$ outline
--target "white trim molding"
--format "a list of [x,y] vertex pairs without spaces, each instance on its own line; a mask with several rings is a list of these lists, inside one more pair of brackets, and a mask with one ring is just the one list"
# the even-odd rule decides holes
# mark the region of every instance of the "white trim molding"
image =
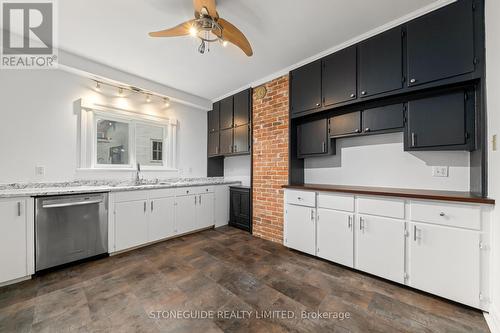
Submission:
[[491,304],[489,313],[484,312],[484,316],[489,328],[492,333],[500,333],[500,312],[498,308],[497,309],[496,304]]
[[[81,99],[75,102],[78,106],[79,126],[78,144],[79,150],[78,159],[78,171],[136,171],[136,125],[142,124],[160,127],[163,129],[163,135],[164,149],[163,156],[164,162],[162,166],[140,166],[143,171],[177,171],[176,151],[177,143],[177,131],[178,121],[161,116],[145,114],[132,110],[128,110],[110,106],[93,103],[87,100]],[[95,131],[97,121],[103,118],[109,120],[123,122],[129,124],[129,149],[130,153],[128,164],[122,165],[106,165],[98,164],[96,158],[96,153],[97,149],[95,139],[97,135]]]

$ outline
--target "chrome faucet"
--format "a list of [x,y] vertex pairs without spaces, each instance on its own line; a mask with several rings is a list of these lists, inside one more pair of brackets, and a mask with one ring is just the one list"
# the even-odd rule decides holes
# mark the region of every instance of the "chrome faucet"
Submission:
[[142,183],[141,170],[141,168],[140,163],[137,163],[136,179],[135,180],[136,185],[138,185]]

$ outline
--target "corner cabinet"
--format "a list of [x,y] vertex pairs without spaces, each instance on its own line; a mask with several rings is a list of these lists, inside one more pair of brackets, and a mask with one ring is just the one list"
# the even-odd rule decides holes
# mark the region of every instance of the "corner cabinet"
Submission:
[[454,301],[473,307],[488,311],[489,305],[490,284],[489,277],[490,265],[491,219],[492,207],[487,205],[377,196],[356,195],[330,192],[318,192],[286,189],[284,203],[284,246],[371,274]]
[[0,286],[18,281],[23,278],[27,278],[34,273],[34,198],[10,198],[8,199],[0,199]]

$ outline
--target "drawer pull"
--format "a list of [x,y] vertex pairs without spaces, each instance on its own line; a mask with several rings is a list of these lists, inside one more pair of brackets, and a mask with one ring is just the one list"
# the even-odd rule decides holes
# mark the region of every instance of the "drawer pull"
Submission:
[[315,210],[311,209],[311,221],[314,221],[314,211]]
[[296,198],[300,201],[304,199],[302,197],[298,197]]
[[439,215],[442,217],[444,217],[446,214],[443,212],[442,211]]

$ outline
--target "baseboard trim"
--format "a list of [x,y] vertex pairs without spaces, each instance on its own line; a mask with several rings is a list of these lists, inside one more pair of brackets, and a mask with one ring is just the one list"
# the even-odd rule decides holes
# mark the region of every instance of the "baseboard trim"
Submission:
[[490,312],[488,313],[485,312],[484,315],[486,321],[488,325],[491,332],[494,333],[500,333],[500,313],[496,306],[492,305],[490,307]]

